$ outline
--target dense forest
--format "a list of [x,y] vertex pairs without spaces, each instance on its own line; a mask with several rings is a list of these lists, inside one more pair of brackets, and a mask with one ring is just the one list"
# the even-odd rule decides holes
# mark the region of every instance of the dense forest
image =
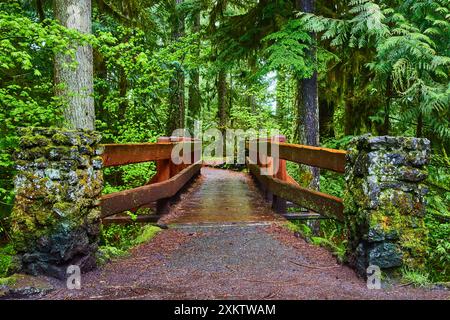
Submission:
[[[9,253],[14,250],[8,243],[9,216],[14,199],[13,178],[15,172],[13,154],[18,144],[18,128],[29,126],[72,126],[82,120],[80,126],[101,131],[104,143],[153,142],[160,136],[169,136],[177,127],[193,130],[195,121],[200,121],[203,130],[210,128],[275,128],[286,136],[288,142],[344,149],[353,136],[365,134],[427,137],[432,143],[432,155],[429,170],[426,221],[429,232],[427,266],[425,270],[405,270],[405,274],[426,281],[450,281],[450,59],[450,3],[446,0],[125,0],[72,1],[68,0],[1,0],[0,5],[0,241],[0,264],[7,270]],[[105,169],[105,193],[143,185],[155,172],[154,163],[146,163]],[[342,197],[345,180],[335,174],[289,164],[288,171],[300,184]],[[345,250],[342,225],[322,221],[319,242],[338,252]],[[76,32],[64,15],[70,5],[81,14],[91,8],[92,15],[85,14],[85,32]],[[86,82],[65,78],[60,66],[67,64],[78,69],[76,60],[66,57],[77,57]],[[88,89],[86,96],[64,99],[64,81],[70,86],[82,86]],[[68,105],[83,105],[82,115],[72,118],[76,112],[68,112]],[[305,235],[312,233],[304,224]]]

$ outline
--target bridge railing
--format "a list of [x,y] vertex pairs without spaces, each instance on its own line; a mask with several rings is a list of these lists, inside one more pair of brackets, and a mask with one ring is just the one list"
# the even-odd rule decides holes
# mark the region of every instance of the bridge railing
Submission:
[[[129,210],[132,211],[156,201],[157,214],[166,213],[170,197],[172,197],[189,181],[200,172],[201,166],[201,161],[197,161],[201,148],[200,144],[191,138],[179,137],[160,137],[157,143],[113,144],[107,144],[103,145],[105,149],[102,156],[104,167],[110,167],[152,161],[156,161],[157,172],[147,184],[143,186],[131,189],[104,195],[100,198],[101,216],[105,222],[113,218],[106,218],[115,214]],[[180,148],[180,152],[173,154],[173,150],[176,145],[181,143],[191,145],[187,148]],[[183,154],[184,150],[191,150],[187,154]],[[118,217],[115,222],[120,222]]]
[[[258,143],[258,154],[257,159],[251,159],[251,154],[247,159],[248,167],[250,171],[260,184],[263,189],[268,195],[268,199],[272,201],[272,206],[278,213],[286,213],[286,200],[318,213],[341,221],[344,219],[343,212],[344,207],[342,199],[331,195],[314,190],[302,187],[287,173],[286,165],[286,161],[290,161],[333,171],[343,174],[345,171],[346,155],[346,151],[333,149],[286,143],[284,136],[276,136],[269,140],[265,139],[264,142],[267,143],[267,152],[259,148],[260,144],[264,140],[252,141]],[[272,150],[276,145],[278,152],[273,154]],[[267,174],[262,174],[261,168],[265,167]]]

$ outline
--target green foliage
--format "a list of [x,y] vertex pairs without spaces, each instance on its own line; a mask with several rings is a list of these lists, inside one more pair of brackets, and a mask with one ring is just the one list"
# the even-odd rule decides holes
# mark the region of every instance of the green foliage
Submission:
[[147,183],[150,179],[156,172],[156,165],[150,162],[148,163],[143,163],[133,164],[117,167],[104,168],[105,185],[103,190],[103,194],[107,194],[110,193],[138,187],[143,185]]
[[402,271],[402,281],[406,284],[411,284],[417,287],[426,287],[430,285],[429,275],[426,273],[420,271],[403,268]]
[[121,250],[126,250],[132,246],[134,239],[138,237],[141,231],[142,225],[135,223],[133,224],[122,225],[118,224],[114,224],[103,226],[101,234],[101,238],[100,243],[105,246],[115,247]]
[[285,227],[289,230],[300,235],[303,238],[311,243],[325,247],[333,253],[340,262],[344,262],[347,248],[347,242],[343,228],[339,223],[333,221],[323,220],[320,221],[320,233],[318,236],[314,236],[311,228],[305,221],[297,220],[286,222]]
[[289,20],[281,29],[281,30],[268,35],[262,40],[271,43],[266,49],[267,61],[261,72],[266,73],[272,70],[277,70],[284,69],[303,78],[307,78],[311,77],[313,72],[316,68],[316,63],[310,59],[307,53],[313,42],[309,33],[306,32],[301,20]]
[[103,245],[105,246],[100,246],[96,255],[97,265],[101,266],[116,258],[123,256],[124,256],[128,253],[126,251],[113,246],[109,246]]
[[434,155],[428,169],[429,175],[427,182],[429,189],[427,196],[427,204],[426,225],[429,231],[428,236],[428,253],[427,268],[430,274],[430,278],[435,281],[448,281],[450,278],[450,190],[449,186],[450,184],[450,165],[449,161],[444,152],[444,156]]
[[13,266],[14,268],[13,259],[14,254],[15,256],[15,251],[12,245],[13,244],[7,244],[6,246],[2,247],[0,247],[0,278],[2,278],[7,276],[11,273]]
[[390,7],[385,3],[377,4],[373,0],[349,1],[350,10],[341,13],[343,19],[329,18],[312,14],[302,14],[301,19],[307,30],[321,33],[322,41],[330,41],[330,46],[344,46],[371,49],[375,51],[374,59],[366,64],[373,73],[376,86],[366,87],[379,95],[378,99],[382,101],[385,94],[392,99],[399,115],[400,132],[404,131],[401,124],[410,124],[420,118],[426,125],[426,129],[431,135],[448,142],[450,141],[450,96],[449,77],[450,55],[447,41],[442,40],[450,38],[450,24],[448,20],[450,9],[449,1],[406,1],[406,4]]
[[73,50],[69,48],[69,43],[87,41],[88,39],[65,29],[52,20],[48,20],[44,23],[39,23],[34,20],[31,14],[22,8],[19,1],[0,2],[0,76],[1,80],[0,85],[0,226],[0,238],[5,226],[4,219],[8,216],[13,199],[12,184],[12,177],[14,173],[12,154],[17,145],[17,128],[23,126],[50,126],[61,122],[60,102],[53,95],[53,69],[51,65],[53,55],[58,52],[73,54]]
[[296,220],[292,221],[290,221],[285,224],[286,228],[291,231],[298,234],[305,239],[310,239],[310,238],[312,235],[312,231],[310,227],[306,224],[300,222]]
[[127,251],[132,247],[149,241],[162,230],[160,228],[152,225],[144,225],[136,223],[124,225],[116,224],[107,225],[102,228],[100,245],[98,254],[97,255],[97,261],[101,266],[112,259],[128,254]]
[[158,227],[151,225],[147,225],[142,228],[141,233],[136,239],[134,239],[133,243],[137,245],[140,244],[147,242],[150,240],[160,232],[161,232],[161,229]]

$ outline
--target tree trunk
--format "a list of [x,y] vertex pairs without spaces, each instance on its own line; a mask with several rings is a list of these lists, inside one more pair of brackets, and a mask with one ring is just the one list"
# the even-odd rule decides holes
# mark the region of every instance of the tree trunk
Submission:
[[227,119],[227,100],[226,102],[227,93],[226,72],[223,68],[219,71],[218,78],[218,83],[217,87],[218,93],[218,107],[219,129],[221,130],[225,130]]
[[[254,94],[250,94],[248,97],[249,110],[250,110],[252,114],[256,114],[257,110],[256,109],[256,98]],[[249,65],[252,76],[256,74],[257,70],[257,59],[256,55],[253,55],[249,60]],[[248,83],[249,89],[251,86],[251,81],[249,81]]]
[[420,112],[418,116],[416,130],[416,137],[419,138],[423,136],[423,116],[421,112]]
[[[66,105],[64,109],[64,117],[69,128],[80,128],[93,130],[95,125],[95,116],[93,90],[93,57],[92,48],[90,45],[76,46],[75,62],[77,63],[75,69],[67,65],[73,62],[72,56],[59,53],[55,55],[55,75],[56,95],[62,98]],[[82,33],[91,33],[91,0],[59,0],[54,2],[54,10],[56,19],[64,26],[70,29],[74,29]]]
[[[194,121],[200,117],[201,109],[200,83],[200,76],[199,69],[195,68],[191,73],[190,77],[191,79],[189,89],[189,93],[188,110],[189,114],[188,123],[188,128],[193,129]],[[192,30],[193,33],[198,33],[200,30],[200,11],[195,14],[193,27]],[[200,54],[200,40],[199,38],[196,50],[197,56],[201,55]]]
[[44,22],[42,21],[45,20],[45,12],[44,7],[43,0],[36,0],[36,8],[40,22]]
[[[298,97],[297,105],[298,107],[298,120],[300,143],[313,146],[319,146],[319,117],[318,96],[317,73],[315,71],[310,78],[302,79],[298,79],[297,83]],[[309,176],[309,187],[313,189],[319,190],[319,183],[320,173],[319,168],[313,167],[307,167],[307,176]],[[303,0],[299,1],[295,1],[299,9],[304,12],[313,13],[315,0]],[[316,51],[314,47],[311,47],[308,54],[313,62],[316,58]]]
[[[174,130],[184,128],[185,104],[185,98],[184,94],[185,86],[185,76],[181,66],[176,66],[175,73],[169,84],[170,94],[170,99],[169,117],[167,125],[166,134],[171,135]],[[185,29],[184,26],[184,18],[176,7],[184,1],[182,0],[175,0],[174,6],[172,33],[172,41],[177,42],[184,34]]]

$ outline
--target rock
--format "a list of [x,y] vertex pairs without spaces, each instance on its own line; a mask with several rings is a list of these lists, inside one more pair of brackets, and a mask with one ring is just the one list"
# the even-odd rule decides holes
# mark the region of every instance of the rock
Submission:
[[426,172],[417,168],[406,167],[402,167],[399,171],[400,180],[408,181],[413,182],[419,182],[425,180],[427,176]]
[[60,180],[61,178],[61,172],[59,170],[55,169],[45,169],[45,176],[46,176],[52,180]]
[[50,282],[46,279],[41,277],[36,277],[28,275],[22,274],[15,274],[7,278],[0,278],[0,298],[22,298],[32,296],[43,296],[54,290],[54,288]]
[[428,140],[408,137],[393,137],[389,136],[373,137],[369,135],[353,138],[349,145],[345,174],[346,189],[344,197],[345,219],[346,226],[350,229],[348,254],[347,259],[358,271],[360,275],[365,275],[365,269],[372,263],[383,269],[388,269],[406,265],[412,267],[420,267],[423,263],[423,249],[426,242],[426,230],[423,219],[425,211],[425,187],[422,183],[427,175],[424,166],[428,163],[430,144]]
[[103,161],[101,157],[96,157],[92,159],[92,165],[94,169],[99,170],[101,169],[103,165]]
[[16,163],[19,171],[14,180],[16,191],[16,198],[11,216],[12,234],[17,250],[17,255],[22,271],[32,274],[44,274],[60,278],[65,277],[67,265],[76,264],[87,270],[95,266],[94,254],[97,249],[100,219],[100,210],[94,203],[98,203],[103,184],[102,165],[101,159],[102,147],[98,145],[101,137],[98,133],[85,130],[71,130],[56,128],[27,128],[21,130],[20,151],[15,155]]
[[402,253],[399,247],[392,243],[386,242],[376,244],[369,250],[368,255],[368,261],[369,265],[376,265],[382,269],[397,267],[402,266]]

